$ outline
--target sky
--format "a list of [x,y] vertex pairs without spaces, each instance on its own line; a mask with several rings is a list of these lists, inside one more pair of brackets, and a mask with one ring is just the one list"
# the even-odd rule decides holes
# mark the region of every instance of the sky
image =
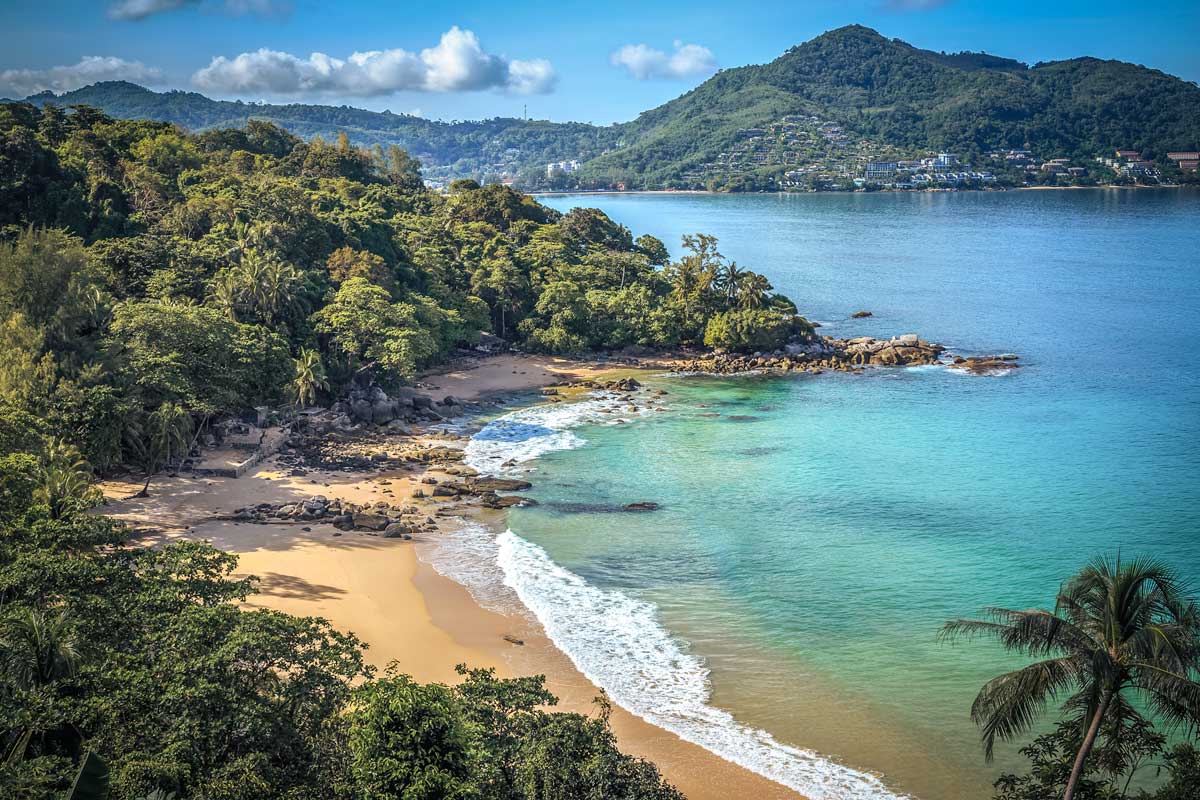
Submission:
[[362,0],[0,0],[0,97],[23,97],[47,88],[58,93],[102,80],[128,80],[157,89],[191,89],[215,98],[346,105],[451,120],[513,116],[603,124],[628,120],[693,88],[719,69],[770,61],[790,47],[836,27],[859,23],[923,48],[946,51],[979,50],[1032,63],[1087,55],[1140,63],[1196,82],[1200,76],[1200,0],[1089,0],[758,0],[754,3],[704,0],[611,0],[583,3],[535,0],[437,2]]

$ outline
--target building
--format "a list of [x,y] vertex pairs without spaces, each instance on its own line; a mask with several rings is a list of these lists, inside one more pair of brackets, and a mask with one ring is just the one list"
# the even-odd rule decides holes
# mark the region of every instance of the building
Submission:
[[1124,161],[1136,161],[1141,160],[1139,151],[1133,150],[1115,150],[1116,159]]
[[872,161],[867,163],[865,171],[865,177],[868,181],[885,179],[894,176],[898,169],[898,163],[894,161]]
[[546,173],[547,177],[553,177],[558,174],[564,174],[574,172],[578,170],[580,166],[580,162],[576,160],[553,162],[546,165]]
[[1185,172],[1197,172],[1200,165],[1200,151],[1175,151],[1167,153],[1167,158],[1177,163],[1179,169]]

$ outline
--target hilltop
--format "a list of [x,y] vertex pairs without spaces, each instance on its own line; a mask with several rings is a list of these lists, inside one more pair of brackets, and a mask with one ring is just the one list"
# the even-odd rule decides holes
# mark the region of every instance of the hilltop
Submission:
[[[464,176],[510,178],[529,188],[578,186],[774,188],[805,176],[851,174],[871,159],[910,158],[943,150],[974,161],[991,150],[1030,150],[1034,159],[1061,158],[1088,165],[1117,149],[1133,149],[1165,166],[1165,153],[1200,146],[1200,87],[1157,70],[1123,62],[1086,57],[1032,65],[985,53],[943,53],[921,49],[858,25],[832,30],[790,50],[769,63],[723,70],[689,92],[626,123],[608,126],[501,118],[476,122],[438,122],[407,115],[307,104],[272,105],[212,100],[194,92],[157,93],[129,83],[101,83],[59,96],[45,93],[27,99],[36,104],[91,104],[116,117],[169,121],[194,130],[244,125],[248,119],[269,120],[302,137],[331,139],[343,130],[359,145],[400,145],[425,163],[427,176],[442,179]],[[577,160],[561,174],[547,177],[547,163]]]

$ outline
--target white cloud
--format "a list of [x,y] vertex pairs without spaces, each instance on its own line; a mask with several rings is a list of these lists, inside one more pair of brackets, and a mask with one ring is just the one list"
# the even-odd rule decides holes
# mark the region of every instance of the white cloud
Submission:
[[322,53],[313,53],[305,59],[288,53],[264,48],[231,58],[215,57],[210,64],[193,75],[193,83],[205,90],[229,94],[260,93],[280,95],[344,95],[365,97],[386,95],[399,91],[448,92],[472,91],[499,88],[521,94],[547,93],[553,89],[558,77],[550,63],[541,59],[529,61],[511,60],[484,52],[474,33],[454,26],[442,36],[437,46],[414,53],[399,49],[356,52],[341,60]]
[[140,20],[158,14],[173,11],[187,6],[208,7],[233,15],[255,14],[261,16],[268,16],[288,13],[291,9],[290,3],[279,0],[118,0],[109,7],[109,16],[115,19],[132,20]]
[[709,49],[700,45],[683,43],[677,39],[674,43],[674,52],[669,54],[642,44],[629,44],[622,47],[611,55],[611,61],[614,66],[623,67],[637,80],[656,79],[680,79],[714,72],[717,68],[715,57]]
[[0,88],[12,91],[21,96],[34,94],[48,89],[57,92],[68,91],[101,81],[125,80],[143,84],[155,84],[162,80],[162,73],[159,69],[147,66],[139,61],[128,61],[117,57],[85,56],[77,64],[57,66],[44,69],[11,69],[0,71]]

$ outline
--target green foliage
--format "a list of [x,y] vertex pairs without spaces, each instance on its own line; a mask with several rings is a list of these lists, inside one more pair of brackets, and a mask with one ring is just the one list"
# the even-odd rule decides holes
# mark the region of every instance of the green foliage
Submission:
[[[1140,721],[1114,736],[1105,737],[1093,751],[1075,791],[1075,800],[1122,800],[1131,796],[1143,800],[1178,800],[1195,797],[1200,790],[1200,753],[1193,744],[1183,743],[1168,748],[1166,736],[1158,733],[1145,721]],[[995,800],[1044,800],[1063,796],[1083,735],[1080,725],[1070,721],[1060,721],[1052,732],[1040,735],[1019,751],[1030,763],[1029,772],[1022,774],[1004,773],[995,783]],[[1136,778],[1149,778],[1153,772],[1161,781],[1153,792],[1145,789],[1131,790]]]
[[[1028,731],[1049,702],[1064,696],[1062,712],[1071,725],[1053,737],[1038,739],[1028,755],[1043,766],[1029,778],[1012,782],[1013,791],[1023,791],[1033,785],[1062,780],[1065,800],[1086,790],[1088,771],[1124,776],[1164,744],[1152,731],[1152,719],[1194,730],[1200,722],[1200,611],[1174,571],[1152,559],[1117,559],[1097,558],[1061,586],[1054,611],[991,608],[986,620],[955,619],[944,626],[943,636],[951,640],[982,636],[996,640],[1008,650],[1043,659],[994,678],[982,687],[971,710],[972,718],[981,727],[985,756],[990,760],[996,739],[1011,740]],[[1064,775],[1052,770],[1058,751],[1066,752],[1071,763]]]
[[390,674],[360,688],[355,694],[355,701],[348,716],[351,767],[360,796],[382,800],[450,800],[476,796],[471,783],[471,737],[454,693],[445,686],[416,684],[405,675]]
[[[681,262],[673,264],[663,243],[651,236],[638,237],[594,208],[560,214],[505,185],[460,181],[447,196],[425,189],[417,159],[398,147],[355,148],[356,129],[306,142],[264,121],[253,120],[243,129],[190,134],[170,124],[112,119],[91,108],[2,104],[0,108],[0,151],[5,159],[0,188],[0,283],[0,400],[18,426],[2,435],[21,449],[40,452],[45,435],[70,441],[94,469],[107,470],[129,463],[151,472],[176,462],[197,426],[255,405],[336,397],[362,373],[387,385],[408,380],[487,331],[530,349],[559,353],[632,346],[663,347],[702,343],[711,316],[728,311],[772,308],[776,315],[743,315],[740,337],[776,342],[795,306],[771,296],[766,278],[740,269],[737,286],[719,282],[726,265],[711,237],[687,236]],[[156,419],[169,410],[182,434],[167,447]],[[160,97],[109,84],[94,90],[107,97]],[[172,95],[171,108],[185,107],[195,96]],[[770,331],[750,330],[760,320]]]
[[114,357],[123,364],[123,373],[144,407],[157,407],[166,402],[177,403],[195,413],[208,413],[248,406],[279,396],[292,370],[285,341],[280,336],[260,326],[234,322],[217,309],[180,303],[149,300],[123,303],[114,311],[109,341]]
[[719,313],[710,318],[705,328],[704,344],[709,347],[738,352],[769,351],[777,349],[783,345],[793,333],[792,319],[772,310],[756,309],[739,309]]

